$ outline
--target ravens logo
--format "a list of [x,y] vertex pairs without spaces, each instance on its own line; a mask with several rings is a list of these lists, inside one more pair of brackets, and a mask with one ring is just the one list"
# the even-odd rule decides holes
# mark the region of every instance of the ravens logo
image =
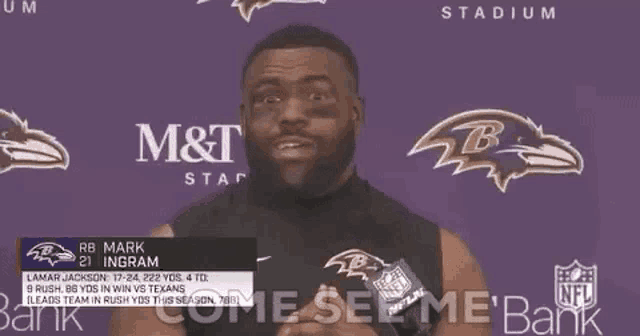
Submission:
[[250,21],[252,13],[253,13],[254,9],[259,9],[267,6],[271,3],[276,1],[270,0],[234,0],[231,6],[237,8],[241,16],[248,22]]
[[[267,6],[273,3],[314,3],[316,2],[324,4],[326,3],[326,0],[234,0],[230,7],[236,7],[242,17],[249,23],[254,9],[259,9]],[[197,4],[201,4],[212,0],[198,0]]]
[[0,109],[0,174],[15,168],[38,168],[42,169],[55,168],[67,169],[69,162],[69,155],[65,148],[50,135],[39,130],[29,129],[26,121],[21,121],[19,117],[13,112],[10,113]]
[[338,274],[347,272],[346,277],[357,276],[362,276],[362,279],[366,281],[373,275],[385,267],[389,266],[382,259],[358,249],[349,249],[334,256],[328,261],[324,267],[325,268],[335,265],[341,266],[337,272]]
[[39,261],[48,261],[52,267],[58,262],[72,262],[76,260],[76,257],[71,250],[65,249],[62,245],[52,242],[43,242],[38,244],[31,248],[27,254],[27,256],[32,256],[34,260]]
[[581,154],[566,141],[554,135],[544,134],[542,126],[537,126],[532,120],[507,111],[491,109],[469,111],[455,115],[439,123],[418,140],[406,156],[411,156],[426,150],[437,147],[446,147],[434,169],[451,164],[458,164],[453,175],[474,169],[489,168],[488,178],[492,178],[498,189],[504,193],[510,180],[517,179],[529,174],[556,174],[581,173],[583,169],[583,160]]

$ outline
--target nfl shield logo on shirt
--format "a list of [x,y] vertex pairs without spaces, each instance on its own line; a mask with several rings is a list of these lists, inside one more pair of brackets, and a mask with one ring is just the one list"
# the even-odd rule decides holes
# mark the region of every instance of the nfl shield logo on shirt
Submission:
[[555,302],[558,307],[564,309],[580,310],[581,309],[588,310],[594,307],[597,302],[597,265],[587,267],[583,265],[576,259],[568,266],[555,265]]
[[390,271],[384,271],[381,277],[373,283],[376,288],[385,301],[391,301],[400,299],[408,292],[411,287],[411,282],[400,266],[399,266]]

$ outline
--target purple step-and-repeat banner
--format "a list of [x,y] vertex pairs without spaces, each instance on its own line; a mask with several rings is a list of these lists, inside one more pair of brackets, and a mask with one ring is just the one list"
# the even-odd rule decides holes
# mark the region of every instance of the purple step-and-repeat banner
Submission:
[[[570,267],[575,259],[595,275],[583,280],[590,284],[590,303],[584,335],[636,335],[635,313],[640,299],[637,238],[638,166],[637,132],[640,119],[640,93],[637,37],[639,4],[623,1],[443,1],[393,1],[331,0],[303,3],[275,3],[253,10],[249,23],[232,5],[233,0],[187,1],[88,1],[0,0],[0,297],[0,335],[107,335],[109,309],[89,308],[38,311],[20,306],[21,286],[15,271],[15,237],[147,236],[153,227],[167,222],[178,209],[211,192],[218,191],[248,173],[238,122],[242,62],[254,43],[272,31],[292,22],[308,23],[332,31],[350,44],[360,63],[362,95],[366,97],[366,125],[358,141],[356,158],[360,175],[415,212],[461,235],[468,243],[486,273],[492,297],[494,334],[536,335],[530,324],[546,315],[564,303],[553,292],[563,278],[555,266]],[[456,162],[433,169],[443,157],[443,146],[408,155],[415,142],[439,124],[454,129],[458,113],[480,109],[498,109],[540,138],[555,135],[568,150],[555,161],[515,143],[510,151],[528,165],[571,166],[562,173],[549,169],[507,180],[488,176],[492,164],[455,174]],[[572,321],[560,333],[573,334]]]

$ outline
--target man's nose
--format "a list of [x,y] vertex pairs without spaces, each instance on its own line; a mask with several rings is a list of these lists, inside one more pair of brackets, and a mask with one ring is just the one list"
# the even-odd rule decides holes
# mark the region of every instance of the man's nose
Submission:
[[304,125],[308,122],[308,118],[306,112],[307,107],[303,101],[295,97],[293,97],[287,100],[280,114],[279,119],[280,124],[287,126],[297,126]]

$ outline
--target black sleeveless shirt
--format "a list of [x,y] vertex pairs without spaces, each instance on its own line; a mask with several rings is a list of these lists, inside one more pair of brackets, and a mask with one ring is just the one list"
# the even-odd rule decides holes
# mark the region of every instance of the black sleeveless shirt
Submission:
[[[285,316],[309,303],[322,283],[336,286],[346,301],[346,291],[367,291],[360,277],[347,277],[343,274],[337,274],[338,267],[323,268],[332,256],[349,249],[359,249],[378,257],[389,264],[403,257],[423,284],[439,301],[442,297],[442,272],[439,227],[411,212],[404,206],[372,187],[368,182],[354,176],[340,189],[328,196],[314,199],[289,199],[282,195],[264,195],[253,192],[247,181],[228,186],[221,194],[210,196],[191,206],[175,218],[172,225],[176,236],[258,237],[258,257],[272,257],[258,263],[258,269],[254,276],[254,307],[247,311],[242,308],[198,308],[196,315],[183,308],[184,323],[188,336],[207,335],[275,335],[282,321],[274,321],[273,306],[276,300],[286,304],[295,304],[295,308],[280,312]],[[357,316],[371,316],[373,320],[371,324],[380,336],[397,335],[396,329],[411,335],[402,326],[379,322],[378,313],[371,298],[357,298],[356,304],[369,304],[370,309],[357,309]],[[431,324],[439,315],[431,310]]]

